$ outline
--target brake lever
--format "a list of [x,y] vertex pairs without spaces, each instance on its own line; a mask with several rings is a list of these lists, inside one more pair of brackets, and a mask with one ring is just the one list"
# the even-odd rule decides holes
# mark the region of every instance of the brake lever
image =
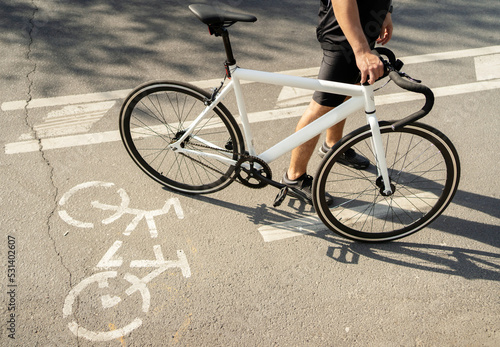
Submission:
[[416,83],[420,83],[423,81],[410,77],[407,73],[400,71],[404,64],[401,60],[397,59],[393,66],[390,62],[389,62],[381,57],[379,57],[383,64],[386,72],[386,74],[384,74],[384,77],[388,75],[391,71],[395,71],[401,76],[408,79],[409,80]]
[[398,71],[398,72],[401,76],[406,78],[411,81],[416,83],[420,83],[423,81],[416,79],[413,78],[407,74],[403,72]]

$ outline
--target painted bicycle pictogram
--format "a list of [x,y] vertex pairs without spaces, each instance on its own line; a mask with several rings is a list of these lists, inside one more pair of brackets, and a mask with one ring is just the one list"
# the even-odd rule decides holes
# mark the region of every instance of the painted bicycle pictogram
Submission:
[[[162,208],[157,210],[148,211],[129,207],[130,199],[128,195],[124,189],[120,188],[117,191],[121,199],[120,205],[116,206],[101,203],[98,201],[92,201],[91,204],[92,207],[106,211],[116,211],[110,216],[102,220],[102,224],[107,225],[112,223],[117,220],[125,214],[131,214],[136,216],[125,230],[124,235],[128,236],[137,226],[142,219],[145,219],[152,238],[157,237],[158,234],[154,217],[169,213],[170,207],[173,207],[178,218],[183,219],[184,215],[178,199],[174,198],[167,200]],[[70,199],[78,192],[86,189],[99,187],[106,188],[111,188],[115,185],[113,183],[97,181],[93,181],[80,184],[71,189],[63,195],[59,202],[60,207],[65,207]],[[94,228],[94,223],[80,221],[70,216],[66,209],[59,210],[59,216],[68,224],[81,228]]]
[[[70,290],[65,300],[63,310],[63,318],[73,319],[68,323],[68,328],[74,335],[93,341],[107,341],[119,338],[128,334],[142,325],[144,316],[149,312],[151,305],[151,294],[147,284],[169,269],[179,269],[185,279],[192,275],[184,250],[177,250],[177,259],[171,260],[165,260],[161,245],[153,245],[154,260],[130,260],[129,267],[123,276],[116,270],[99,272],[84,279]],[[115,211],[112,215],[102,220],[102,225],[108,225],[126,214],[136,215],[123,232],[123,236],[129,236],[143,218],[146,222],[151,239],[157,238],[158,232],[154,217],[168,213],[172,206],[178,219],[184,219],[183,211],[177,198],[167,200],[161,209],[149,211],[129,207],[130,199],[126,191],[120,188],[116,191],[120,196],[121,201],[119,205],[104,204],[98,201],[91,201],[91,207],[106,211]],[[82,324],[76,316],[76,308],[86,303],[93,309],[104,310],[115,309],[129,298],[132,303],[139,303],[139,317],[121,319],[130,321],[122,324],[120,328],[104,331],[96,331],[96,324],[91,328]],[[94,228],[94,223],[84,222],[72,217],[67,211],[66,207],[73,196],[81,191],[93,188],[110,188],[115,187],[113,183],[94,181],[77,185],[64,194],[58,204],[63,208],[59,211],[59,215],[67,224],[80,228]],[[125,265],[123,259],[117,254],[124,244],[123,240],[116,240],[97,264],[95,268],[108,270],[121,268]],[[131,269],[149,269],[148,273],[143,276],[138,276],[131,273]],[[131,307],[126,305],[125,310]]]

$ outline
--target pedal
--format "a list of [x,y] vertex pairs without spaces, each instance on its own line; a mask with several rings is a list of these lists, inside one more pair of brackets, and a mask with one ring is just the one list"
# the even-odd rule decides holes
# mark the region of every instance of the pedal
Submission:
[[273,206],[273,207],[277,207],[281,205],[281,204],[284,200],[288,192],[288,188],[287,186],[283,186],[285,187],[281,188],[274,201]]

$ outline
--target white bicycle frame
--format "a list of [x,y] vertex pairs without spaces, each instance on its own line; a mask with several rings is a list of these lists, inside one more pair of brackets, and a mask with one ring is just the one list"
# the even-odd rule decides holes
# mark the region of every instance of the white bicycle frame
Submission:
[[[234,65],[230,66],[231,78],[229,84],[220,91],[212,103],[196,118],[178,141],[169,146],[173,151],[215,158],[230,165],[235,165],[236,161],[225,156],[197,151],[183,148],[181,145],[205,116],[213,110],[219,102],[221,102],[228,93],[234,90],[245,140],[245,145],[250,155],[256,156],[269,164],[273,161],[343,120],[353,113],[364,108],[368,123],[371,128],[373,145],[379,176],[382,176],[384,184],[384,193],[391,193],[390,183],[381,135],[375,110],[373,86],[354,85],[350,84],[260,71],[240,68]],[[256,153],[252,134],[240,82],[243,80],[285,86],[351,96],[350,99],[313,122],[274,145],[260,154]],[[215,147],[217,146],[205,142],[205,144]]]

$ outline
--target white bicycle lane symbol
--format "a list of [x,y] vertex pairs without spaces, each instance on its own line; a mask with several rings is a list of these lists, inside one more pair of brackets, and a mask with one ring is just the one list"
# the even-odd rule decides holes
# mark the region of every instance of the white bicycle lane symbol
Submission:
[[[155,269],[142,278],[127,272],[123,277],[130,285],[124,292],[125,296],[130,296],[137,292],[142,298],[141,310],[145,314],[149,311],[151,296],[147,284],[168,269],[179,268],[185,278],[190,278],[191,272],[185,253],[181,250],[177,250],[177,260],[165,260],[160,245],[154,245],[153,249],[156,260],[132,260],[129,268],[151,268]],[[102,223],[106,225],[115,221],[125,214],[131,214],[136,216],[123,232],[126,237],[134,230],[142,219],[146,220],[151,238],[155,238],[159,235],[153,218],[167,213],[173,206],[179,220],[184,218],[183,211],[177,198],[167,200],[162,209],[150,211],[129,208],[130,200],[128,194],[122,189],[117,189],[122,201],[119,206],[108,205],[95,201],[91,202],[92,207],[107,211],[116,211],[113,215],[103,220]],[[79,295],[90,286],[96,284],[99,289],[109,288],[109,280],[118,278],[118,271],[104,271],[93,275],[84,279],[71,290],[65,299],[63,311],[63,319],[72,316],[74,312],[73,307]],[[142,325],[142,319],[138,317],[121,328],[108,331],[92,331],[80,325],[74,320],[68,324],[68,328],[74,335],[93,341],[106,341],[115,339],[125,336]],[[124,243],[120,240],[116,240],[98,263],[96,268],[110,269],[122,266],[123,258],[114,256]],[[63,195],[59,202],[60,207],[64,207],[73,195],[79,191],[86,189],[98,187],[110,188],[115,187],[113,183],[94,181],[81,184],[76,186]],[[100,297],[100,303],[103,309],[113,308],[121,302],[124,296],[105,294]],[[81,228],[93,228],[94,224],[79,221],[71,217],[66,210],[59,210],[59,216],[68,224]]]

